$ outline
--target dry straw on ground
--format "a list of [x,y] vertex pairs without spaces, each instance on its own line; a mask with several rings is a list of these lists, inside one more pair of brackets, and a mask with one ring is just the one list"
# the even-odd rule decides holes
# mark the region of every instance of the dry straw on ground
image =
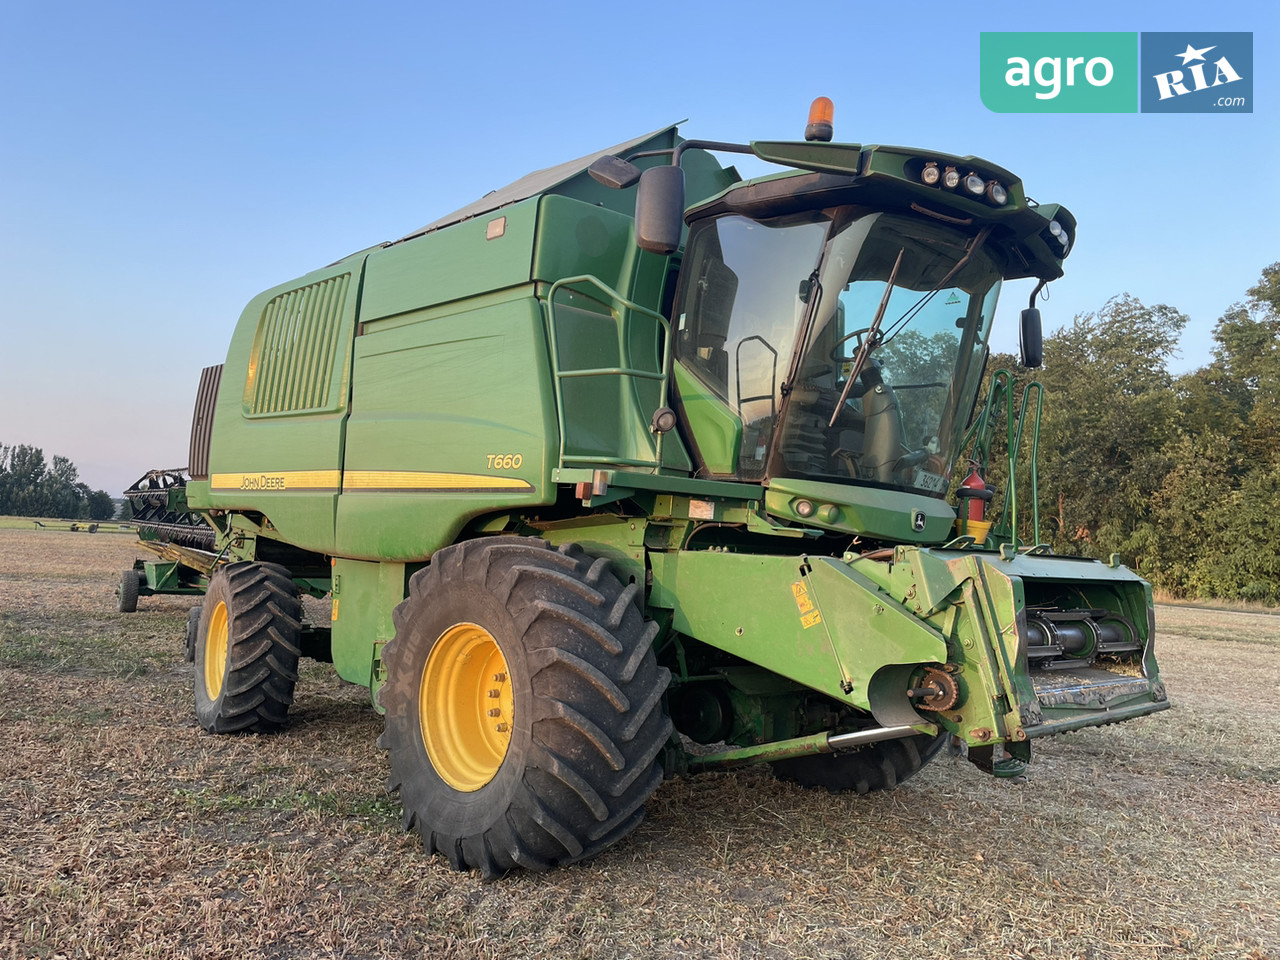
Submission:
[[1280,616],[1160,607],[1160,652],[1175,709],[1159,716],[1039,743],[1031,781],[1017,786],[988,779],[960,759],[945,756],[893,793],[861,798],[806,791],[775,781],[765,769],[667,782],[650,802],[648,818],[633,837],[590,864],[487,884],[424,855],[418,839],[401,833],[396,804],[381,791],[387,765],[374,744],[380,724],[364,690],[340,682],[322,665],[306,667],[288,732],[274,737],[210,737],[196,728],[180,641],[188,600],[144,597],[136,615],[116,614],[112,587],[135,550],[125,537],[0,529],[0,957],[264,957],[962,957],[1007,958],[1280,957],[1280,744],[1274,722],[1280,702]]

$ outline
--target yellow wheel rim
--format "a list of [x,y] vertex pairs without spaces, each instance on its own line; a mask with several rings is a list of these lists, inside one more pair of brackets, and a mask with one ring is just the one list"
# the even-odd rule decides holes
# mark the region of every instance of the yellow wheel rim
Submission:
[[205,688],[210,701],[216,700],[221,693],[226,667],[228,648],[228,616],[225,602],[219,601],[210,615],[210,621],[205,640],[203,663]]
[[443,633],[430,652],[424,665],[419,697],[419,718],[423,740],[432,766],[446,784],[460,792],[474,792],[489,783],[498,772],[510,744],[513,719],[513,695],[507,663],[492,634],[474,623],[459,623]]

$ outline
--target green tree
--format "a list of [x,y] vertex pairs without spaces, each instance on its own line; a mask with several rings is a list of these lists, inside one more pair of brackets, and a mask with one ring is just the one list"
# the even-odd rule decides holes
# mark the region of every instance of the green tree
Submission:
[[1151,546],[1153,498],[1173,464],[1171,448],[1177,405],[1168,366],[1188,317],[1167,305],[1148,306],[1127,294],[1108,301],[1098,312],[1077,316],[1071,325],[1045,339],[1045,364],[1040,376],[1046,390],[1046,408],[1041,433],[1041,512],[1054,527],[1053,543],[1058,550],[1100,556],[1117,551],[1140,568]]
[[1280,263],[1266,268],[1258,285],[1249,290],[1247,301],[1232,306],[1215,326],[1212,362],[1173,381],[1175,407],[1163,450],[1169,468],[1152,495],[1149,514],[1139,515],[1126,547],[1141,558],[1141,569],[1159,589],[1181,596],[1280,602],[1280,536],[1275,508],[1280,478]]
[[[1009,369],[1017,380],[1015,396],[1021,399],[1022,383],[1038,376],[1047,389],[1040,450],[1040,502],[1045,536],[1058,552],[1101,556],[1117,551],[1161,590],[1180,595],[1280,603],[1280,411],[1280,265],[1268,266],[1245,300],[1229,309],[1215,326],[1212,362],[1174,379],[1167,370],[1187,318],[1170,306],[1147,306],[1128,295],[1113,299],[1045,340],[1045,368],[1039,372],[1022,370],[1009,355],[993,355],[988,365],[986,391],[995,369]],[[994,413],[991,461],[985,479],[1003,489],[1006,482],[1004,408]],[[1020,505],[1029,497],[1025,451],[1019,466]],[[1029,510],[1020,506],[1020,535],[1030,540]]]
[[1170,446],[1171,469],[1153,497],[1151,525],[1152,533],[1143,573],[1162,591],[1185,597],[1213,597],[1215,579],[1208,570],[1221,547],[1220,537],[1210,533],[1213,524],[1221,522],[1219,516],[1224,499],[1232,500],[1240,469],[1236,437],[1206,429],[1200,432],[1184,431]]
[[78,470],[68,458],[55,455],[49,468],[39,482],[41,509],[40,515],[75,519],[80,518],[84,497],[83,485],[78,482]]
[[8,446],[0,445],[0,513],[21,516],[103,520],[112,518],[115,510],[111,497],[104,491],[95,491],[79,480],[77,468],[67,457],[55,456],[47,463],[42,449],[25,445]]
[[96,490],[88,493],[86,498],[87,518],[96,521],[112,520],[116,512],[115,502],[105,490]]
[[1177,405],[1177,421],[1175,426],[1179,434],[1192,437],[1215,435],[1227,440],[1226,446],[1215,450],[1215,455],[1229,456],[1234,465],[1233,470],[1240,468],[1240,450],[1251,401],[1243,385],[1232,377],[1222,365],[1216,362],[1179,376],[1173,384]]
[[3,448],[3,461],[0,465],[6,477],[5,483],[7,498],[4,508],[6,513],[23,516],[52,516],[45,510],[44,495],[42,485],[47,473],[47,467],[42,449],[25,445]]
[[1214,331],[1215,347],[1213,369],[1231,384],[1244,423],[1239,435],[1244,454],[1254,463],[1273,463],[1278,461],[1277,439],[1280,435],[1280,262],[1264,269],[1259,283],[1248,291],[1248,301],[1235,305],[1219,321]]
[[1280,604],[1280,512],[1275,508],[1280,501],[1280,462],[1260,466],[1247,474],[1237,489],[1228,491],[1206,515],[1204,533],[1210,534],[1212,546],[1200,560],[1196,571],[1203,582],[1202,593],[1215,597],[1273,604]]
[[1182,537],[1163,536],[1158,549],[1158,585],[1177,594],[1280,603],[1280,524],[1275,507],[1280,498],[1280,267],[1279,262],[1264,269],[1259,283],[1248,291],[1248,301],[1232,306],[1214,327],[1214,362],[1180,380],[1182,449],[1192,451],[1177,479],[1171,476],[1157,507],[1167,526],[1177,527],[1180,517],[1195,518],[1199,529]]

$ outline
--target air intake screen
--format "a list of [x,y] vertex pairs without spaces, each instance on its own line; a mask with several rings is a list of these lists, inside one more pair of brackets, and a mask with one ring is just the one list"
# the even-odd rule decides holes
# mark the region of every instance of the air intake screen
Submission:
[[331,405],[330,386],[337,348],[337,340],[351,274],[345,274],[279,295],[267,304],[259,324],[249,368],[246,395],[249,414],[267,414],[329,409]]

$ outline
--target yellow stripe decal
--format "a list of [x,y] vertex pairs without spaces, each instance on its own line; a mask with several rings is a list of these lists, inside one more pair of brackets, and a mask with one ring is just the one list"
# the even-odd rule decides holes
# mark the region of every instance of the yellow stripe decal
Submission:
[[229,473],[213,474],[211,478],[211,489],[217,491],[281,492],[288,491],[337,491],[341,485],[342,475],[341,470],[310,470],[306,471],[267,471],[252,473]]
[[377,490],[495,491],[499,490],[522,491],[532,490],[533,486],[525,480],[510,476],[406,471],[347,471],[343,478],[343,492]]
[[527,481],[511,476],[409,471],[359,471],[314,470],[310,471],[278,471],[251,473],[220,473],[211,476],[211,489],[215,491],[260,492],[313,492],[342,490],[346,492],[363,491],[429,490],[438,491],[531,491],[534,487]]

